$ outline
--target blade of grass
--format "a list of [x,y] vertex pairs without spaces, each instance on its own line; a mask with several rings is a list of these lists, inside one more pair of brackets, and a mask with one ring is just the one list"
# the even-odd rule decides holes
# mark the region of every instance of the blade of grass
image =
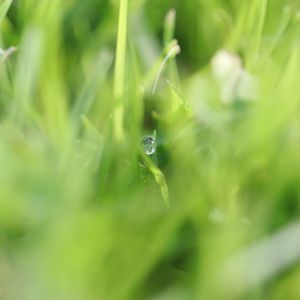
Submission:
[[261,2],[260,11],[260,15],[259,20],[258,27],[255,44],[255,52],[258,53],[262,39],[263,31],[266,18],[267,12],[268,0],[262,0]]
[[74,124],[74,133],[80,128],[81,121],[80,123],[80,116],[88,114],[97,96],[98,89],[103,85],[103,82],[106,77],[110,67],[112,63],[112,56],[110,52],[106,49],[102,50],[94,61],[94,66],[91,70],[91,74],[84,85],[80,91],[79,96],[74,105],[73,109],[71,113],[71,117]]
[[116,142],[121,142],[124,138],[123,120],[124,116],[124,109],[125,83],[125,74],[126,56],[127,34],[127,28],[128,6],[128,0],[120,0],[119,12],[118,31],[117,41],[116,56],[115,66],[114,81],[114,91],[115,103],[113,120],[113,124],[114,138]]
[[[164,31],[164,41],[166,45],[167,45],[172,42],[172,41],[175,37],[176,15],[176,9],[171,9],[166,16],[165,20]],[[175,59],[171,59],[168,65],[167,72],[168,76],[168,80],[171,84],[170,87],[172,86],[176,87],[176,90],[180,90],[180,81],[177,67],[176,60]],[[170,90],[172,102],[171,108],[171,112],[175,112],[182,103],[182,97],[179,97],[177,93],[171,88]],[[179,49],[178,53],[179,55],[180,49],[179,48],[178,51]]]
[[163,173],[148,157],[144,156],[145,162],[149,170],[152,174],[154,177],[160,189],[161,193],[164,203],[165,207],[169,207],[170,206],[169,191],[165,176],[164,175]]
[[1,4],[0,9],[0,23],[3,20],[7,13],[12,3],[12,0],[6,0]]
[[162,73],[163,70],[167,62],[175,56],[179,54],[181,50],[179,45],[178,45],[177,41],[173,41],[170,46],[170,48],[166,56],[162,62],[156,76],[153,87],[152,92],[154,95],[157,89],[158,82]]

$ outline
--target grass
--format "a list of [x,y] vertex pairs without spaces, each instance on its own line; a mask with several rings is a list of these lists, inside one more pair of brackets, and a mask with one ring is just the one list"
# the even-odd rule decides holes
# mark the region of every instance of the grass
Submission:
[[[0,119],[0,300],[103,299],[108,300],[273,299],[299,299],[300,257],[299,233],[300,197],[299,179],[300,159],[300,90],[299,85],[300,55],[300,25],[298,0],[251,1],[229,0],[161,0],[79,1],[4,0],[0,4]],[[142,142],[147,135],[154,141],[156,150],[151,156],[144,152]]]
[[119,15],[117,44],[116,57],[114,77],[114,93],[116,104],[114,115],[114,136],[116,141],[122,142],[124,139],[123,127],[124,109],[123,105],[125,93],[125,78],[126,56],[127,34],[127,24],[128,6],[128,2],[129,1],[125,0],[120,2]]

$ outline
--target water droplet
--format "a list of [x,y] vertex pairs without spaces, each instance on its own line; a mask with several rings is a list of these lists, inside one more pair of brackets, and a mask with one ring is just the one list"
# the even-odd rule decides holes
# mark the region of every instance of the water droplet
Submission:
[[156,150],[157,145],[156,144],[156,140],[155,136],[147,136],[143,138],[142,142],[142,146],[145,153],[145,154],[150,155],[152,155]]

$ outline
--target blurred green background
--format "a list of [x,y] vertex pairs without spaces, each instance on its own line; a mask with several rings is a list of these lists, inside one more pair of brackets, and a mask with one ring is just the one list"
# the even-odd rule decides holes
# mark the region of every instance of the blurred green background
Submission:
[[[60,300],[103,299],[107,300],[274,299],[300,299],[300,230],[299,225],[300,201],[300,126],[299,115],[300,93],[299,82],[300,60],[300,4],[295,0],[128,0],[128,9],[124,80],[119,76],[125,88],[119,99],[114,92],[119,83],[114,76],[120,62],[115,59],[116,48],[123,43],[117,36],[120,0],[0,0],[0,7],[0,127],[0,300]],[[119,106],[122,111],[123,140],[119,141],[114,133],[114,122],[119,120],[116,110]],[[154,154],[144,152],[143,137],[153,138]]]

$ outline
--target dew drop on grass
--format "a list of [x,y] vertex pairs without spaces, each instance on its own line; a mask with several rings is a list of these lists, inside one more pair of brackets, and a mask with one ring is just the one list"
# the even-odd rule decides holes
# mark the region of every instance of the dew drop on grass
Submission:
[[155,153],[157,145],[156,144],[156,138],[153,136],[145,136],[142,141],[142,146],[145,153],[145,154],[149,155],[153,155],[151,154]]

